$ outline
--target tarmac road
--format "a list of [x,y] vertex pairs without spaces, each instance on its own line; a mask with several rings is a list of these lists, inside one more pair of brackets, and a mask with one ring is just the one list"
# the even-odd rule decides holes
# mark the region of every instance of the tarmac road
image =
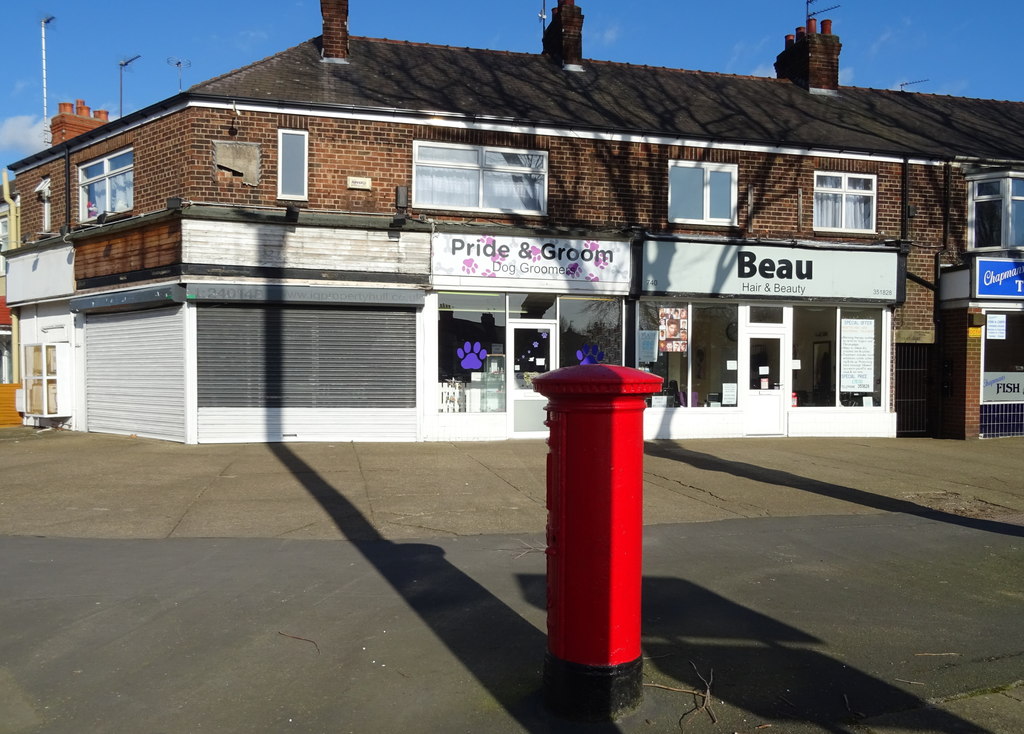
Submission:
[[0,626],[0,734],[87,732],[679,732],[723,732],[986,732],[1016,734],[1024,730],[1024,525],[1023,438],[986,441],[775,439],[648,443],[645,465],[644,630],[645,682],[702,692],[710,680],[711,698],[648,686],[641,709],[610,725],[581,725],[552,718],[538,701],[544,648],[544,442],[460,444],[320,444],[186,446],[122,437],[0,429]]

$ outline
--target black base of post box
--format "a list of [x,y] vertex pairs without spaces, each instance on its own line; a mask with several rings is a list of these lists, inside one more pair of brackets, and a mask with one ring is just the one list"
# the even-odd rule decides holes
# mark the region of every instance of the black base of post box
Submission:
[[571,720],[589,722],[612,721],[636,709],[642,701],[642,657],[626,663],[606,666],[585,665],[562,660],[548,653],[545,659],[543,686],[545,704],[553,713]]

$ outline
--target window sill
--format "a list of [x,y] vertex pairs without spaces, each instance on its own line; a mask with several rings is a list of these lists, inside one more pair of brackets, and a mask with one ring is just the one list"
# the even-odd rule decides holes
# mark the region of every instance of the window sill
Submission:
[[839,236],[866,239],[877,239],[883,236],[876,231],[855,230],[833,229],[821,229],[817,228],[813,230],[814,236],[831,237]]

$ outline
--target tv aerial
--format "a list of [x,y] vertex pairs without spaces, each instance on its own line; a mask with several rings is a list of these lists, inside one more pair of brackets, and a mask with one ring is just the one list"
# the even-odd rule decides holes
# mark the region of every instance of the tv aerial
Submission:
[[812,12],[811,7],[818,0],[806,0],[806,18],[808,19],[812,18],[821,13],[824,13],[839,8],[841,5],[835,5],[817,10]]
[[167,58],[167,64],[177,68],[178,82],[178,91],[182,92],[182,73],[184,69],[190,68],[191,64],[191,61],[187,59],[180,59],[172,56]]
[[899,91],[905,91],[906,87],[927,82],[931,79],[922,79],[920,80],[903,82],[899,84]]

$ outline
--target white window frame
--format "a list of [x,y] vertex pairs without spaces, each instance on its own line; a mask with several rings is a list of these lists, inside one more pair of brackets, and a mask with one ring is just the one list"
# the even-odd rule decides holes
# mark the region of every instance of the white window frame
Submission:
[[[1013,202],[1024,202],[1024,195],[1013,195],[1013,181],[1018,180],[1024,181],[1024,171],[1001,171],[996,173],[989,172],[966,177],[969,183],[968,206],[968,244],[970,248],[987,248],[1016,249],[1023,245],[1013,245],[1017,229],[1024,229],[1024,221],[1015,224],[1013,213]],[[998,244],[978,244],[976,226],[976,204],[987,201],[1000,201],[1000,240]],[[979,185],[996,182],[999,186],[999,194],[978,194]],[[1019,238],[1024,244],[1024,234]]]
[[3,254],[9,247],[9,217],[6,205],[0,212],[0,277],[6,276],[6,270],[5,259]]
[[46,233],[50,232],[51,224],[51,180],[49,176],[44,176],[34,190],[42,204],[42,226],[41,231]]
[[[284,200],[304,201],[308,199],[309,159],[309,134],[307,130],[289,129],[278,129],[277,186],[277,199]],[[284,142],[285,136],[296,136],[302,138],[302,181],[301,192],[289,191],[284,191],[284,182],[285,149]]]
[[[549,159],[547,151],[539,150],[456,144],[427,141],[414,141],[413,178],[413,207],[429,209],[486,212],[531,215],[546,215],[547,209],[549,174]],[[479,172],[477,198],[477,205],[444,204],[425,200],[422,194],[418,171],[421,165],[439,168],[448,168]],[[508,209],[484,206],[484,198],[485,194],[483,173],[488,172],[525,173],[541,176],[542,180],[539,193],[540,205],[537,209]],[[437,161],[430,160],[420,161],[420,151],[422,147],[437,148],[445,148],[464,151],[476,151],[478,160],[475,164]],[[518,154],[541,157],[543,161],[542,169],[524,167],[487,165],[485,161],[487,152]]]
[[[856,173],[847,173],[835,171],[817,170],[814,173],[814,190],[813,226],[815,231],[826,231],[868,233],[875,233],[877,229],[878,180],[876,174]],[[842,199],[841,211],[843,220],[841,226],[837,227],[818,226],[818,194],[839,194]],[[867,228],[860,228],[849,226],[846,220],[847,213],[846,200],[847,196],[869,196],[871,200],[871,226]],[[820,176],[841,177],[842,184],[840,188],[819,187],[818,182]],[[871,180],[871,191],[860,189],[851,189],[848,183],[851,178]]]
[[[736,225],[738,214],[738,165],[734,164],[717,163],[683,160],[670,160],[669,165],[669,196],[668,203],[669,221],[673,223],[685,223],[719,225]],[[703,170],[703,185],[702,216],[698,218],[676,217],[671,216],[672,210],[673,194],[671,182],[671,173],[673,168],[687,168]],[[726,218],[711,217],[711,204],[712,188],[710,184],[710,173],[730,173],[730,216]]]
[[[105,212],[111,213],[129,211],[134,207],[134,153],[132,147],[127,147],[88,161],[78,165],[79,221],[92,221]],[[110,208],[102,210],[97,208],[95,212],[90,212],[89,198],[86,194],[87,188],[92,185],[101,183],[105,186],[107,206],[113,206],[110,187],[111,180],[129,173],[131,177],[130,198],[129,205],[121,208]],[[131,164],[112,169],[110,165],[113,160],[128,153],[132,153]],[[86,172],[87,168],[103,163],[103,171],[99,175],[87,177]]]

